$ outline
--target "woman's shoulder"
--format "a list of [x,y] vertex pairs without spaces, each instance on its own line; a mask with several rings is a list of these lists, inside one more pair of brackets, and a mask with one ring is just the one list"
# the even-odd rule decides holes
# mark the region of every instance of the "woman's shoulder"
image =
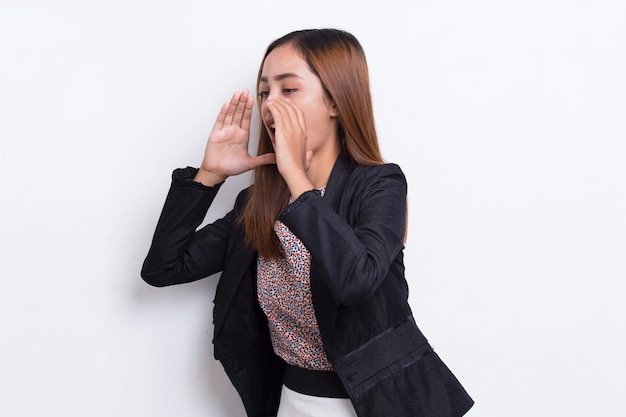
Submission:
[[404,175],[401,168],[398,164],[390,162],[385,162],[385,163],[374,165],[367,165],[357,164],[355,170],[363,173],[367,173],[370,175],[378,175],[395,174],[399,174]]
[[370,183],[373,181],[382,180],[397,182],[400,182],[406,184],[406,178],[400,166],[394,163],[388,162],[376,165],[365,165],[357,164],[354,168],[352,175],[351,174],[352,181]]
[[406,194],[408,189],[406,178],[399,165],[392,163],[386,163],[373,165],[369,165],[350,163],[348,169],[343,170],[344,175],[337,175],[329,184],[329,188],[340,189],[339,193],[343,195],[342,200],[347,201],[354,198],[361,199],[366,198],[372,194],[381,192],[400,195]]

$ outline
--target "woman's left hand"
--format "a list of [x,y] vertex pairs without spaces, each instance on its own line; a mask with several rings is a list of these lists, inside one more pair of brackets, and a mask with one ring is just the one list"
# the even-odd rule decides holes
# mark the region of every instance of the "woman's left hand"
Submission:
[[307,172],[311,163],[313,152],[307,150],[307,140],[305,119],[302,110],[292,102],[281,98],[276,98],[268,101],[267,106],[274,120],[275,132],[275,141],[274,145],[278,170],[287,183],[293,198],[297,198],[300,194],[313,188],[313,185],[308,177]]

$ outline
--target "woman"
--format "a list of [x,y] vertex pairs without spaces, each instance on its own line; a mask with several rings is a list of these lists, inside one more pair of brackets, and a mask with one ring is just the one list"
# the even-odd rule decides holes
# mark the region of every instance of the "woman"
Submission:
[[[295,31],[273,42],[266,51],[257,79],[261,126],[257,157],[248,154],[249,129],[254,99],[245,91],[236,94],[224,105],[209,136],[201,167],[176,170],[141,276],[151,285],[163,286],[193,281],[222,271],[214,302],[214,353],[238,391],[249,416],[462,416],[473,404],[470,397],[432,349],[412,319],[403,264],[403,244],[406,222],[406,181],[399,166],[382,162],[375,131],[366,61],[361,46],[352,35],[337,29]],[[233,210],[223,218],[196,231],[225,178],[254,169],[254,185],[238,194]]]

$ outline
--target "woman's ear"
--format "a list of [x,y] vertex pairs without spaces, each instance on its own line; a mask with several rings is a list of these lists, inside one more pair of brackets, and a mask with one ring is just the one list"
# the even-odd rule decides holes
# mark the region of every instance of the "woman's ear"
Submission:
[[335,102],[332,99],[328,104],[329,116],[332,117],[337,117],[338,114]]

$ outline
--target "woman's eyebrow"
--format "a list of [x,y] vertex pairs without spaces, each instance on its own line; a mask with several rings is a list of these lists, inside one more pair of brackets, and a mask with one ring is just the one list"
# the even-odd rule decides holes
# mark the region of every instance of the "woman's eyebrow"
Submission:
[[[279,74],[273,77],[274,82],[275,81],[279,81],[283,80],[287,78],[296,78],[300,79],[303,78],[294,73],[282,73],[284,74]],[[260,82],[268,83],[268,77],[264,76],[260,77]]]

